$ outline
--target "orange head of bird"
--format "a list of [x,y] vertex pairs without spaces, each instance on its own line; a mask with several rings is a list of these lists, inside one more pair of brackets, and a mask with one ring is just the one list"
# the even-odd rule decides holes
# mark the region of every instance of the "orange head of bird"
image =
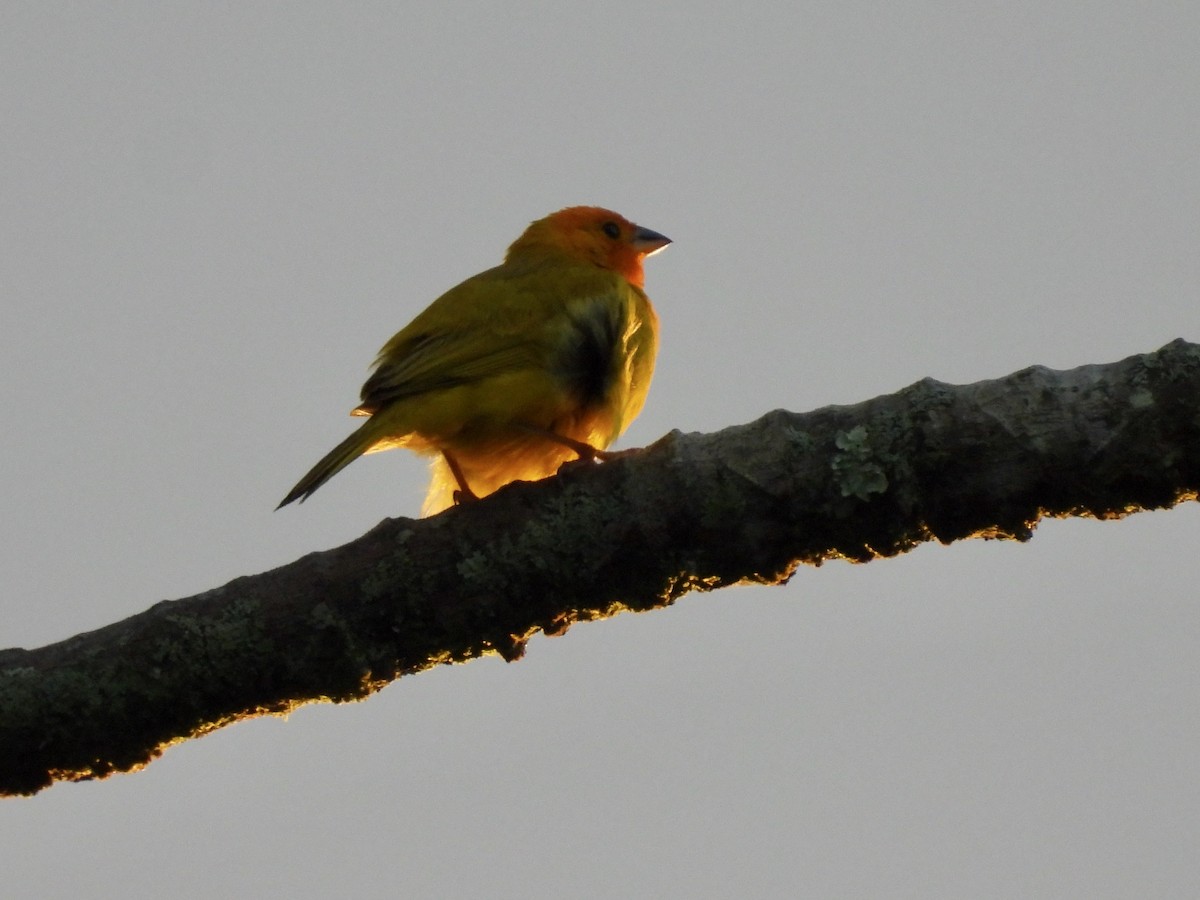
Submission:
[[547,253],[562,254],[616,272],[638,287],[644,286],[643,259],[670,244],[670,239],[657,232],[638,226],[613,211],[597,207],[578,206],[563,209],[532,223],[509,249],[506,260]]

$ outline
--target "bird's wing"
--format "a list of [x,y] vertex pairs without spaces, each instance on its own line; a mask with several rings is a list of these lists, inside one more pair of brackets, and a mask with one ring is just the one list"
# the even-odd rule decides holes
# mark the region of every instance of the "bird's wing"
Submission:
[[[362,388],[362,402],[355,414],[372,414],[390,403],[427,392],[449,388],[522,368],[547,365],[546,355],[552,344],[556,318],[565,310],[565,299],[584,291],[596,291],[595,276],[588,275],[589,284],[544,271],[514,272],[503,266],[478,274],[437,299],[383,347],[376,362],[376,369]],[[609,279],[604,278],[603,287],[610,287]]]
[[354,412],[368,415],[395,401],[480,380],[528,364],[529,349],[519,344],[490,347],[476,347],[487,335],[477,330],[456,329],[432,334],[420,334],[398,345],[393,353],[381,358],[376,369],[363,386],[361,405]]

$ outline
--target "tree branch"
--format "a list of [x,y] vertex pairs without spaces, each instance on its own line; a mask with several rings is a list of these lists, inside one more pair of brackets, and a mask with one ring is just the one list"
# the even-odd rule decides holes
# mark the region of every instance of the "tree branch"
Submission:
[[494,652],[515,661],[534,632],[561,633],[572,623],[669,605],[685,593],[740,583],[783,584],[799,564],[838,558],[862,561],[903,552],[924,541],[972,537],[1028,539],[1039,517],[1082,515],[1111,518],[1196,498],[1200,483],[1200,346],[1177,340],[1155,353],[1063,372],[1034,367],[995,381],[957,387],[926,379],[893,395],[801,415],[780,411],[712,435],[672,433],[642,451],[600,465],[577,464],[540,483],[513,485],[486,499],[427,520],[389,519],[351,543],[183,600],[163,602],[128,620],[36,650],[0,650],[0,794],[29,794],[58,781],[92,778],[146,766],[168,746],[247,717],[288,711],[306,702],[359,700],[401,675]]

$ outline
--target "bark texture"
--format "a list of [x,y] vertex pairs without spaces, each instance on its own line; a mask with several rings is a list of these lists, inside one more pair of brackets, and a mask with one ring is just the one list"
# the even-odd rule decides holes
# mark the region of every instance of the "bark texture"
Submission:
[[578,464],[543,482],[513,485],[486,499],[426,520],[388,519],[354,542],[186,599],[163,602],[122,622],[39,649],[0,650],[0,794],[32,794],[58,780],[80,780],[143,767],[169,746],[242,718],[288,711],[306,702],[359,700],[402,675],[491,653],[517,660],[535,632],[560,633],[575,622],[667,606],[686,593],[740,583],[780,584],[800,566],[838,557],[860,562],[901,553],[924,541],[974,537],[1027,539],[1042,516],[1114,517],[1196,498],[1200,485],[1200,347],[1177,340],[1157,352],[1061,372],[1036,366],[997,380],[958,387],[926,379],[896,393],[851,406],[828,407],[804,414],[774,411],[754,422],[712,434],[671,433],[644,450],[601,465]]

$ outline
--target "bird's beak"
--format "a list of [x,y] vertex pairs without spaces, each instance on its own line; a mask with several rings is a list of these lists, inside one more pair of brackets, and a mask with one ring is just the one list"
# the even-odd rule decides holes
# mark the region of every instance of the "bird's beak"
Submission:
[[640,226],[636,228],[631,244],[634,249],[646,256],[655,254],[672,242],[669,238],[655,231]]

